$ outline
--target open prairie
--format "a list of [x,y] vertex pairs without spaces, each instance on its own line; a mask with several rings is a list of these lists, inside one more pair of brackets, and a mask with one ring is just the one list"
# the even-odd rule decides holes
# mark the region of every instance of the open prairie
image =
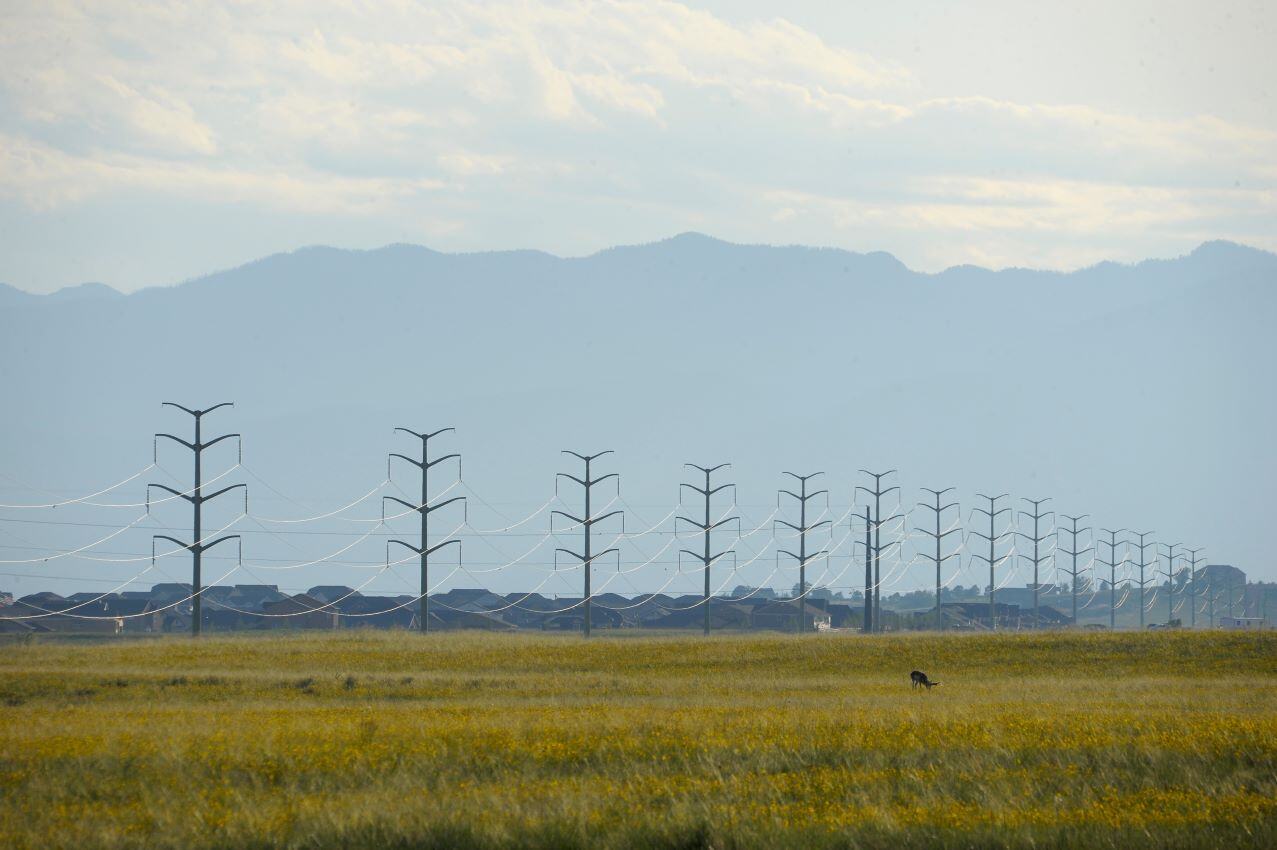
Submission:
[[[588,641],[564,635],[343,633],[5,644],[0,659],[0,843],[14,847],[769,847],[1036,846],[1120,847],[1277,846],[1277,634],[1165,633],[862,636],[850,635],[695,637],[604,635]],[[944,682],[931,692],[909,688],[914,667]]]

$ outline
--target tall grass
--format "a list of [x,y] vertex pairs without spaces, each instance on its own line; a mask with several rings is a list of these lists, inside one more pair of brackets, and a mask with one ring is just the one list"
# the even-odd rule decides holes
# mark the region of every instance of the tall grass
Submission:
[[[19,847],[780,847],[1031,846],[1124,847],[1277,846],[1277,636],[1222,633],[848,636],[624,637],[347,633],[4,646],[0,661],[0,845]],[[907,673],[917,667],[945,683],[931,693],[911,691]]]

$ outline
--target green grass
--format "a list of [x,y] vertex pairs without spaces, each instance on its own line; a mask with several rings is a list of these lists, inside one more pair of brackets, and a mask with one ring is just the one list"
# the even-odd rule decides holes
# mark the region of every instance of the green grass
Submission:
[[[16,847],[548,847],[1270,847],[1277,842],[1277,635],[1213,633],[714,637],[606,635],[587,642],[571,636],[347,632],[303,635],[6,643],[0,656],[0,845]],[[907,673],[917,667],[946,683],[930,693],[910,691]]]

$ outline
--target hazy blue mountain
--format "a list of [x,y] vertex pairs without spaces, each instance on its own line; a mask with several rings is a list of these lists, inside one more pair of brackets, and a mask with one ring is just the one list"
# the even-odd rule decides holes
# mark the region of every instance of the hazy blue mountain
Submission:
[[[0,366],[5,398],[0,427],[0,473],[65,494],[109,483],[150,462],[155,430],[189,437],[189,419],[159,406],[166,399],[197,407],[231,399],[237,406],[209,417],[208,430],[244,433],[244,464],[285,493],[319,509],[347,502],[384,477],[387,451],[416,451],[392,426],[459,429],[439,450],[464,452],[466,481],[504,512],[525,513],[553,492],[555,471],[580,472],[559,450],[617,450],[600,469],[621,472],[625,501],[653,520],[677,500],[683,462],[731,463],[745,513],[761,519],[775,503],[782,470],[826,470],[835,503],[849,504],[859,468],[899,468],[907,506],[918,500],[918,488],[957,485],[966,512],[976,492],[1052,498],[1058,511],[1090,514],[1097,526],[1155,529],[1157,539],[1206,547],[1211,558],[1272,578],[1277,572],[1262,542],[1277,478],[1277,408],[1271,381],[1277,357],[1277,256],[1231,243],[1208,242],[1186,257],[1124,265],[1108,263],[1071,273],[956,267],[934,276],[912,272],[886,253],[735,245],[691,233],[653,244],[619,247],[574,260],[528,251],[456,255],[403,244],[365,252],[310,247],[174,286],[121,295],[98,284],[38,297],[0,286]],[[92,538],[78,531],[3,524],[2,532],[57,546]],[[261,513],[300,513],[248,478]],[[188,456],[161,445],[164,468],[189,476]],[[57,574],[84,575],[100,566],[58,561]],[[6,502],[39,499],[0,480]],[[206,466],[220,470],[235,454],[213,451]],[[282,542],[258,536],[253,545],[279,553]],[[301,585],[350,577],[336,570]],[[395,471],[410,493],[413,469]],[[471,517],[496,518],[476,502]],[[171,510],[165,521],[185,522],[185,511]]]

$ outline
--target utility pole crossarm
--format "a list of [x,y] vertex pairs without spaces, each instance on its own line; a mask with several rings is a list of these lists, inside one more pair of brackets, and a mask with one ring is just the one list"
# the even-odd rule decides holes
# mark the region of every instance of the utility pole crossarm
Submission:
[[196,497],[192,494],[184,493],[163,484],[153,483],[147,484],[148,492],[148,500],[149,498],[149,488],[154,487],[160,489],[169,493],[176,497],[183,499],[191,503],[196,502]]

